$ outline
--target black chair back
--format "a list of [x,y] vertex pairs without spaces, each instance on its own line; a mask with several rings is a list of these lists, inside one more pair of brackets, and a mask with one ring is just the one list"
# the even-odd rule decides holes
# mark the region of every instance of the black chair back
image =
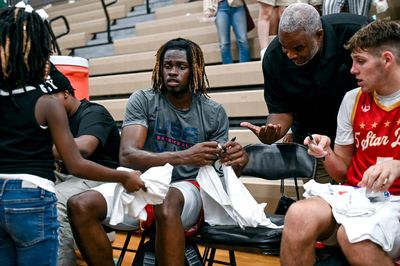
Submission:
[[249,160],[247,165],[242,171],[242,175],[257,177],[270,180],[275,180],[296,177],[303,177],[314,178],[316,173],[316,159],[307,153],[307,147],[296,143],[277,143],[272,145],[262,144],[255,144],[246,146],[245,149],[249,155]]

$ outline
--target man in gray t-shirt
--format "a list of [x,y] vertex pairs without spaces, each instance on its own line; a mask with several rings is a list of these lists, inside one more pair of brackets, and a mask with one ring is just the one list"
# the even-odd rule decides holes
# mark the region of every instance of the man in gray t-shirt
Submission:
[[[160,48],[156,55],[156,64],[153,71],[153,89],[133,93],[129,99],[122,128],[120,152],[120,165],[134,169],[144,171],[151,167],[164,165],[168,163],[174,166],[171,186],[163,203],[153,206],[156,225],[156,253],[158,265],[184,265],[185,233],[198,224],[202,205],[200,194],[195,181],[199,167],[212,164],[216,159],[221,158],[221,162],[232,166],[235,171],[240,171],[248,161],[248,155],[236,141],[227,141],[229,125],[226,113],[221,105],[213,101],[207,96],[208,82],[205,72],[203,55],[199,46],[189,40],[179,38],[169,41]],[[112,263],[112,253],[101,230],[95,230],[110,214],[113,203],[108,191],[99,187],[94,190],[79,195],[79,211],[84,215],[71,222],[71,227],[78,229],[74,232],[81,252],[89,265],[99,265],[106,262]],[[85,227],[92,229],[84,231]]]
[[[125,117],[122,128],[133,125],[139,125],[147,129],[147,136],[145,140],[143,150],[159,153],[171,151],[183,151],[194,146],[195,144],[207,141],[215,141],[219,143],[225,143],[228,139],[228,132],[229,122],[225,111],[221,105],[213,101],[202,94],[192,94],[190,106],[187,110],[181,110],[177,108],[168,100],[166,95],[157,93],[153,90],[147,90],[145,91],[138,91],[132,94],[127,104]],[[172,177],[172,181],[185,180],[190,179],[194,180],[197,174],[198,167],[187,165],[175,165]],[[215,143],[211,146],[215,148]]]

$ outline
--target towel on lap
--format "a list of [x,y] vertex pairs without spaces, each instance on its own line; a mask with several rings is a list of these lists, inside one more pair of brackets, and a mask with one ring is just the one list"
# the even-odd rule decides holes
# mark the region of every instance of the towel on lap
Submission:
[[[167,164],[163,166],[153,167],[149,169],[140,176],[145,185],[147,191],[140,190],[133,193],[127,193],[121,183],[116,184],[114,192],[114,198],[113,207],[110,220],[110,225],[116,225],[123,222],[125,214],[134,219],[139,219],[145,221],[147,218],[147,213],[144,208],[148,203],[153,205],[162,203],[168,191],[171,180],[173,165]],[[127,171],[132,171],[131,169],[120,167],[116,170]]]
[[355,243],[365,240],[369,240],[381,246],[384,251],[390,253],[394,246],[395,239],[400,233],[400,196],[389,195],[372,199],[368,198],[365,188],[360,188],[340,185],[320,184],[312,180],[304,185],[305,192],[303,197],[310,198],[308,197],[318,196],[324,199],[331,205],[333,214],[337,222],[343,225],[350,242]]

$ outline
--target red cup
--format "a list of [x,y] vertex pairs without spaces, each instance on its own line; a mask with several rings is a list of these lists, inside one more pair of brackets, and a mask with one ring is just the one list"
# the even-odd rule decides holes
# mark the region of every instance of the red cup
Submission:
[[89,101],[89,88],[88,75],[89,77],[88,60],[82,57],[62,56],[51,56],[50,61],[55,65],[57,69],[61,72],[67,77],[75,91],[75,97],[80,100],[85,98]]

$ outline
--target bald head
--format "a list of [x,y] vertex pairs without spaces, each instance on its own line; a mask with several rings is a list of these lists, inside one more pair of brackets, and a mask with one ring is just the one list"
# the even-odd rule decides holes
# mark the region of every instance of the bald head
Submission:
[[288,33],[299,31],[304,31],[310,36],[315,34],[318,30],[322,28],[322,26],[319,13],[317,11],[314,7],[308,4],[302,3],[296,3],[288,6],[284,11],[281,17],[279,25],[279,33],[283,32]]

